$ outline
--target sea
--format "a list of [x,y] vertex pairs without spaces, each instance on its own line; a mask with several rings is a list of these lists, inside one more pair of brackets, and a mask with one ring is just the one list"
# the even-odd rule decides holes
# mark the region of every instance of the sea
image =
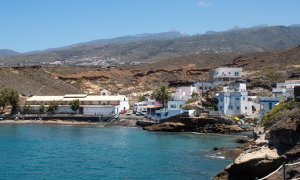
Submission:
[[234,147],[238,145],[233,140],[237,137],[230,136],[184,133],[150,132],[137,128],[115,127],[94,127],[76,126],[24,124],[22,125],[0,125],[0,126],[0,179],[16,180],[14,179],[30,180],[41,179],[45,180],[70,179],[170,179],[174,180],[191,179],[212,179],[216,174],[224,169],[232,160],[221,157],[214,157],[205,155],[215,147]]

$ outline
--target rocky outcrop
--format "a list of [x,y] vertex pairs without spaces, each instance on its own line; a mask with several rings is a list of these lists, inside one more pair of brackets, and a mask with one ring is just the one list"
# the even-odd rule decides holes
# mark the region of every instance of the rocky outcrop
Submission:
[[281,151],[283,154],[286,150],[290,149],[296,145],[299,144],[300,140],[300,116],[298,113],[299,109],[298,108],[294,108],[290,113],[292,113],[290,115],[283,118],[284,119],[275,123],[275,124],[271,126],[270,130],[266,135],[270,142],[270,145],[275,147]]
[[[235,159],[236,160],[222,172],[215,177],[215,179],[250,179],[261,178],[271,173],[283,164],[283,162],[289,163],[300,162],[300,113],[299,104],[296,103],[291,110],[287,110],[281,113],[284,113],[281,119],[274,123],[274,121],[270,126],[262,127],[256,127],[255,132],[257,137],[247,149]],[[300,178],[300,164],[295,166],[287,166],[286,171],[286,175],[287,179]],[[281,179],[283,175],[282,170],[277,172],[267,179]]]
[[223,179],[237,180],[241,179],[246,180],[252,180],[258,177],[258,178],[263,177],[267,175],[271,172],[275,170],[282,164],[283,160],[283,158],[279,156],[276,149],[271,149],[267,147],[261,147],[263,148],[258,148],[249,150],[239,155],[232,164],[227,167],[224,171],[214,178],[217,180],[225,180]]
[[180,122],[165,122],[165,123],[150,125],[152,126],[147,126],[143,128],[145,130],[154,131],[158,131],[175,132],[179,132],[184,130],[184,126],[186,125]]
[[154,131],[162,131],[183,132],[190,132],[209,133],[217,133],[221,134],[238,133],[246,131],[240,127],[232,122],[231,120],[223,118],[211,118],[207,117],[199,118],[180,118],[179,117],[172,119],[168,119],[168,120],[159,124],[150,125],[144,127],[145,130]]

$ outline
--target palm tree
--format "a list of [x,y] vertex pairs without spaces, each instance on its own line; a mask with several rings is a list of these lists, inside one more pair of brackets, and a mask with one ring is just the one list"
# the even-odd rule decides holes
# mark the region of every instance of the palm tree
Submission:
[[154,98],[165,106],[167,101],[169,101],[171,99],[171,95],[170,94],[167,87],[164,85],[155,90],[154,94]]

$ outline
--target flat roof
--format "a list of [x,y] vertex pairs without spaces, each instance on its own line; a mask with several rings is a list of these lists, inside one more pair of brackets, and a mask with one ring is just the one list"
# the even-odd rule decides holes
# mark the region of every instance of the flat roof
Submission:
[[127,97],[123,95],[106,96],[96,95],[85,95],[79,94],[75,96],[74,95],[56,96],[33,96],[26,100],[27,101],[72,101],[78,99],[81,101],[117,101],[124,100],[124,97],[127,101]]

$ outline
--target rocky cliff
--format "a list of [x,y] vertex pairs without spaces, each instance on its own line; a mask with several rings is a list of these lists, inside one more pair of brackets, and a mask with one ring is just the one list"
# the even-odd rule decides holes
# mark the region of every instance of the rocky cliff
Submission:
[[[280,112],[280,117],[275,121],[269,121],[266,123],[262,122],[265,126],[256,128],[256,138],[243,153],[238,156],[226,169],[214,178],[218,180],[223,179],[249,179],[261,178],[269,174],[280,167],[284,163],[292,163],[300,161],[300,148],[299,144],[300,136],[300,103],[291,103],[294,105],[288,109],[282,109]],[[286,178],[291,179],[300,177],[300,165],[296,165],[294,166],[289,166],[286,170]],[[279,179],[283,178],[283,171],[282,169],[266,179]],[[278,112],[274,110],[269,113]],[[288,106],[281,106],[286,108]]]

